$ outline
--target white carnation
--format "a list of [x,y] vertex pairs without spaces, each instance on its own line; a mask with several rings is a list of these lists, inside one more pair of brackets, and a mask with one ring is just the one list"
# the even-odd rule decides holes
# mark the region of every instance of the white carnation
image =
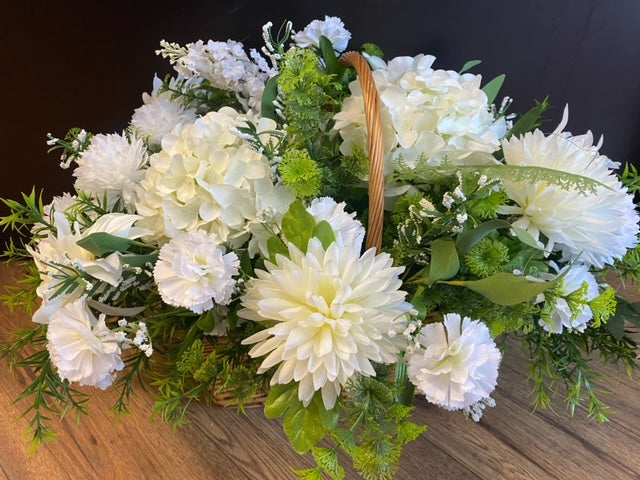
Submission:
[[[198,118],[194,109],[183,106],[178,100],[173,98],[170,92],[159,92],[162,82],[156,75],[153,82],[153,90],[151,94],[144,93],[142,97],[145,104],[135,110],[131,121],[131,125],[135,130],[138,137],[146,139],[153,145],[159,145],[163,137],[174,129],[177,125],[187,123],[192,123]],[[172,78],[172,84],[176,82]]]
[[335,232],[340,234],[344,243],[349,245],[353,245],[360,250],[365,234],[365,230],[360,221],[355,219],[355,213],[349,213],[345,212],[346,202],[338,203],[330,197],[315,198],[307,209],[314,217],[316,221],[327,221]]
[[424,326],[417,338],[421,346],[408,355],[408,374],[410,379],[429,401],[450,410],[455,410],[470,406],[489,396],[496,386],[498,371],[501,355],[484,323],[466,317],[462,320],[459,314],[446,314],[443,323],[435,323]]
[[257,343],[250,351],[252,358],[267,355],[257,372],[263,373],[278,365],[270,384],[286,384],[292,381],[299,382],[298,398],[307,406],[317,391],[321,391],[324,404],[327,409],[333,408],[342,387],[356,373],[368,376],[376,375],[371,362],[394,363],[405,341],[400,333],[406,326],[406,313],[411,310],[411,305],[404,301],[406,293],[400,290],[402,283],[398,276],[404,269],[392,266],[393,260],[387,253],[376,255],[374,249],[370,249],[361,256],[356,246],[334,242],[325,250],[318,239],[311,238],[306,254],[289,243],[289,258],[278,254],[274,263],[266,262],[267,271],[256,271],[257,277],[250,280],[242,300],[244,308],[239,312],[240,317],[259,322],[266,322],[269,327],[243,340],[245,344]]
[[106,194],[108,201],[108,208],[111,209],[120,200],[129,213],[134,211],[136,198],[135,193],[137,184],[144,178],[144,170],[148,161],[147,151],[142,140],[134,137],[130,140],[123,135],[111,134],[99,134],[92,137],[90,145],[77,160],[78,165],[73,174],[76,178],[75,187],[100,199]]
[[[381,100],[381,113],[383,124],[383,141],[387,173],[394,162],[400,160],[413,167],[422,157],[431,165],[438,165],[447,160],[457,164],[491,163],[495,161],[491,154],[500,148],[500,140],[508,130],[504,117],[496,118],[488,104],[487,96],[480,87],[481,77],[470,73],[460,74],[454,71],[436,70],[431,68],[436,57],[420,55],[414,57],[396,57],[385,65],[380,65],[372,72]],[[343,139],[340,149],[343,154],[350,155],[359,150],[365,151],[367,138],[363,96],[359,81],[350,83],[351,96],[345,100],[339,113],[335,115],[335,128]]]
[[509,165],[536,166],[588,177],[603,184],[595,194],[583,194],[575,189],[567,189],[544,182],[516,182],[505,180],[503,184],[505,192],[518,206],[502,208],[503,213],[520,215],[514,225],[526,229],[537,239],[540,233],[547,238],[547,248],[560,250],[565,261],[572,261],[576,258],[600,268],[624,256],[627,250],[636,246],[639,220],[631,194],[622,185],[613,169],[618,165],[598,152],[598,147],[594,146],[591,132],[576,137],[562,131],[567,121],[567,109],[565,116],[556,130],[548,137],[538,130],[519,137],[513,137],[503,142],[504,160]]
[[235,252],[225,253],[224,247],[219,245],[217,236],[206,234],[202,230],[186,233],[180,232],[168,243],[162,247],[154,271],[154,276],[160,295],[165,303],[175,306],[188,308],[197,314],[212,309],[215,304],[224,305],[229,303],[234,292],[236,281],[232,278],[238,274],[239,260]]
[[88,308],[82,299],[66,304],[55,313],[47,328],[47,346],[52,362],[55,366],[61,379],[104,389],[111,385],[115,377],[115,371],[123,370],[124,364],[120,358],[121,349],[116,334],[110,331],[105,323],[104,314],[98,320]]
[[348,43],[351,38],[351,33],[345,29],[343,21],[338,17],[325,16],[324,21],[320,20],[314,20],[307,25],[302,31],[298,32],[293,35],[292,40],[300,47],[306,48],[311,46],[319,48],[319,41],[321,36],[324,36],[330,40],[335,50],[339,52],[345,51]]

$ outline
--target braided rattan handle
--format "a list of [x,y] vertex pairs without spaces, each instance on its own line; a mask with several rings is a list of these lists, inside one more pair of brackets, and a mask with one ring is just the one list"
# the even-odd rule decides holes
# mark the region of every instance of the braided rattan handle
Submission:
[[382,242],[382,234],[384,207],[384,158],[382,136],[382,125],[380,117],[380,100],[368,62],[360,53],[352,51],[343,54],[339,60],[354,67],[358,75],[363,92],[368,138],[368,149],[370,165],[369,182],[369,213],[366,243],[366,248],[375,247],[379,252]]

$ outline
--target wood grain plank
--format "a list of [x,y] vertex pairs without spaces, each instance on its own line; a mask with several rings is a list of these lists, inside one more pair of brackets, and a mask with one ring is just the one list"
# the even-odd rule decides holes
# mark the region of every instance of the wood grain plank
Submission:
[[[148,419],[153,409],[152,392],[138,391],[132,402],[132,416],[123,418],[118,424],[107,411],[115,400],[117,391],[92,392],[91,414],[77,426],[70,418],[59,423],[60,441],[45,446],[31,457],[22,433],[26,426],[26,420],[16,420],[26,404],[10,404],[31,379],[27,372],[10,373],[3,363],[0,367],[0,403],[3,413],[0,417],[0,480],[113,479],[158,479],[283,480],[296,478],[290,468],[303,469],[314,465],[308,456],[300,457],[291,450],[280,423],[267,420],[260,409],[247,410],[246,415],[239,415],[232,409],[209,408],[203,404],[194,405],[188,413],[189,424],[173,433],[171,427]],[[396,480],[450,480],[603,479],[628,480],[640,478],[640,386],[637,379],[611,379],[605,384],[615,393],[607,399],[618,413],[605,425],[589,422],[582,414],[571,420],[562,402],[553,402],[558,415],[548,411],[532,413],[526,376],[526,359],[512,348],[503,361],[498,388],[495,393],[497,407],[486,412],[480,424],[467,419],[460,412],[448,412],[419,400],[413,419],[431,426],[426,433],[405,449]],[[25,315],[12,313],[0,306],[0,339],[7,339],[11,329],[31,323]],[[9,284],[19,272],[15,267],[0,266],[0,284]],[[604,367],[604,375],[617,377],[616,370]],[[357,475],[347,467],[347,479],[358,479]]]

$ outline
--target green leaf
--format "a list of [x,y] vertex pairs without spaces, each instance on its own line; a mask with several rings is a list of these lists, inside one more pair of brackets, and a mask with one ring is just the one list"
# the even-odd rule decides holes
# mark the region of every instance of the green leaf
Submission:
[[515,232],[518,239],[524,244],[537,250],[543,250],[543,249],[531,234],[525,230],[517,227],[513,227],[514,232]]
[[312,232],[312,236],[318,238],[321,242],[325,250],[329,247],[329,245],[335,241],[335,234],[331,226],[327,221],[324,220],[318,223],[317,223]]
[[541,124],[539,120],[543,113],[548,109],[550,105],[547,97],[541,102],[536,102],[535,106],[521,117],[507,134],[505,138],[509,138],[512,136],[519,136],[536,128]]
[[285,385],[275,385],[271,387],[266,400],[264,410],[265,416],[269,419],[274,419],[283,416],[288,408],[293,404],[300,403],[297,397],[297,393],[298,383],[292,382]]
[[154,265],[158,258],[158,252],[153,254],[144,254],[146,255],[138,254],[125,254],[120,256],[121,261],[126,264],[133,267],[143,267],[149,264]]
[[285,416],[283,426],[286,433],[295,451],[300,454],[306,453],[325,436],[326,428],[334,426],[337,422],[339,414],[338,412],[325,410],[321,395],[316,394],[311,402],[305,409],[298,400],[298,405],[290,407]]
[[301,201],[295,200],[290,206],[282,221],[282,231],[287,241],[292,243],[302,251],[306,253],[309,240],[312,236],[316,223],[315,218],[305,208]]
[[269,118],[273,120],[277,120],[274,102],[276,100],[278,93],[278,79],[279,75],[275,75],[267,80],[263,93],[261,101],[261,115],[264,117]]
[[200,317],[197,323],[199,328],[206,333],[210,332],[214,329],[215,325],[215,319],[212,310],[209,310]]
[[298,470],[292,470],[298,476],[300,480],[324,480],[321,468],[316,468],[312,469]]
[[328,38],[323,35],[321,35],[319,39],[319,45],[321,53],[326,65],[328,73],[340,77],[342,74],[345,67],[339,62],[336,56],[334,48],[332,42]]
[[450,237],[445,237],[434,240],[431,245],[431,261],[429,271],[429,286],[439,280],[445,280],[453,277],[459,270],[459,259],[454,240]]
[[283,242],[280,238],[276,236],[271,236],[267,241],[267,248],[269,252],[271,261],[275,262],[275,258],[278,253],[288,258],[289,256],[289,252],[287,248]]
[[551,281],[546,281],[542,282],[529,280],[524,276],[519,276],[504,272],[500,272],[496,274],[480,280],[468,281],[441,281],[443,283],[455,286],[463,286],[483,295],[493,302],[499,305],[509,306],[528,301],[549,288],[555,284],[561,277],[558,277]]
[[482,63],[482,61],[480,60],[470,60],[465,63],[459,72],[459,74],[462,74],[468,71],[478,65]]
[[503,84],[506,77],[506,74],[501,74],[493,79],[482,88],[487,96],[489,104],[492,104],[497,96]]
[[312,454],[317,464],[321,468],[334,480],[343,480],[345,477],[345,470],[340,465],[338,460],[337,449],[331,448],[321,448],[317,447],[312,449]]
[[[418,318],[424,318],[426,315],[426,307],[425,288],[423,285],[419,285],[412,297],[410,302],[413,306],[418,312]],[[426,276],[428,279],[428,269]]]
[[620,297],[617,297],[617,306],[615,315],[608,319],[606,326],[608,330],[616,339],[620,340],[624,335],[625,322],[629,322],[636,326],[640,326],[640,302],[631,303]]
[[362,45],[362,52],[372,56],[375,56],[380,58],[384,58],[384,53],[380,46],[377,46],[379,45],[373,43],[367,42]]
[[133,240],[112,235],[105,232],[95,232],[77,241],[76,244],[88,251],[97,257],[102,257],[105,255],[115,252],[126,252],[133,243]]
[[460,256],[464,256],[483,238],[490,233],[498,229],[504,228],[505,229],[511,229],[512,225],[508,221],[499,219],[495,219],[488,221],[481,224],[477,227],[463,234],[456,242],[456,248]]

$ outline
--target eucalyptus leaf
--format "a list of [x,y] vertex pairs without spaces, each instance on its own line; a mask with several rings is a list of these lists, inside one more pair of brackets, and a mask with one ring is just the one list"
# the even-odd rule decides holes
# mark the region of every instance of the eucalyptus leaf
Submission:
[[494,303],[500,305],[509,306],[528,301],[530,300],[554,285],[562,277],[558,277],[551,281],[538,281],[530,280],[526,277],[504,272],[503,271],[483,279],[470,281],[441,281],[446,284],[465,287],[483,295]]
[[323,221],[317,223],[312,232],[312,236],[318,238],[321,242],[325,250],[335,241],[335,234],[331,226],[328,222],[323,220]]
[[488,103],[491,104],[494,102],[503,84],[506,77],[506,74],[501,74],[493,79],[482,88],[486,95],[487,95]]
[[280,238],[275,236],[271,236],[267,241],[267,248],[269,252],[271,261],[275,262],[276,255],[279,254],[287,257],[289,256],[289,252],[287,248]]
[[120,256],[121,261],[126,264],[132,267],[144,267],[148,265],[155,265],[159,256],[158,252],[153,254],[124,254]]
[[525,230],[518,227],[513,227],[514,232],[515,232],[518,239],[524,244],[535,249],[539,250],[543,250],[543,249],[531,234]]
[[451,237],[445,237],[434,240],[431,245],[431,259],[429,271],[429,278],[428,282],[430,286],[438,280],[445,280],[453,277],[458,273],[460,265],[455,243]]
[[540,125],[540,119],[542,115],[549,107],[548,96],[541,102],[536,102],[536,105],[521,117],[507,134],[505,138],[509,139],[512,135],[517,137],[535,129]]
[[325,36],[321,35],[319,38],[319,45],[321,53],[326,65],[328,73],[334,75],[339,78],[342,74],[345,67],[339,62],[336,56],[335,50],[331,41]]
[[512,225],[508,221],[499,219],[494,219],[483,223],[474,229],[467,232],[460,236],[456,243],[456,249],[461,257],[465,255],[483,238],[490,233],[499,229],[511,229]]
[[460,68],[459,74],[462,74],[468,71],[478,65],[482,63],[482,61],[480,60],[470,60],[465,63],[461,69]]
[[267,80],[265,87],[263,91],[261,102],[261,113],[262,117],[269,118],[273,120],[277,120],[276,110],[275,108],[274,101],[276,100],[278,93],[278,76],[280,75],[275,75]]
[[82,248],[88,251],[97,257],[101,257],[116,252],[127,252],[133,243],[133,240],[112,235],[105,232],[95,232],[77,241],[76,244]]
[[198,320],[197,325],[203,332],[207,333],[212,332],[215,326],[215,320],[212,309],[202,315]]
[[116,307],[99,302],[93,299],[87,299],[87,305],[103,314],[111,316],[124,317],[134,316],[144,311],[146,308],[145,306],[137,307],[131,307],[127,308],[123,307]]
[[287,241],[292,243],[302,251],[306,252],[309,240],[313,236],[313,231],[316,225],[316,220],[305,208],[301,201],[295,200],[290,206],[282,221],[282,231]]

